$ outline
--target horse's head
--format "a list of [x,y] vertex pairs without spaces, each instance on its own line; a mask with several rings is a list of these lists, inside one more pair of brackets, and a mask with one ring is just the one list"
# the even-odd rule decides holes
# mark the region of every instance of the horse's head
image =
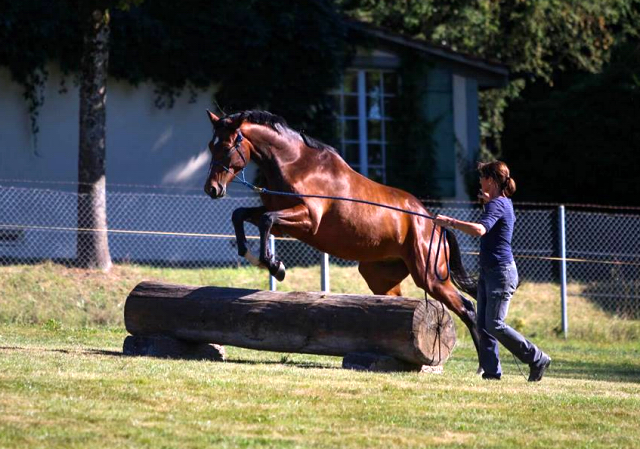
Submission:
[[205,183],[204,189],[207,194],[215,199],[223,197],[226,193],[226,186],[235,176],[245,168],[249,161],[250,156],[250,152],[245,143],[240,128],[242,121],[242,117],[230,118],[220,118],[208,110],[207,112],[213,126],[213,137],[208,146],[212,158],[208,177]]

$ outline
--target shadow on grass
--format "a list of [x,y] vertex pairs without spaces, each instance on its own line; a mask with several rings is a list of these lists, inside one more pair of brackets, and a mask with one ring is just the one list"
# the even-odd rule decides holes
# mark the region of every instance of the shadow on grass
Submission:
[[[574,361],[564,359],[560,356],[555,357],[549,370],[545,375],[546,378],[558,378],[615,382],[640,383],[640,360],[636,363],[631,362],[621,363],[601,363],[590,361]],[[175,360],[195,360],[192,358],[184,357],[163,357],[132,355],[124,354],[120,351],[105,350],[96,348],[71,349],[10,346],[0,346],[0,351],[44,352],[83,355],[95,355],[111,357],[148,357]],[[231,358],[222,363],[244,365],[280,365],[306,369],[343,369],[341,366],[327,362],[307,361],[295,361],[284,357],[279,360],[268,360],[240,358]],[[528,366],[520,364],[520,369],[526,377],[529,371]],[[521,375],[516,366],[514,373]]]
[[589,280],[581,294],[610,316],[630,320],[640,320],[640,281],[638,281],[638,270],[637,266],[624,266],[620,267],[614,267],[607,278],[602,280]]
[[[582,379],[593,381],[625,382],[636,383],[640,383],[640,363],[608,363],[569,361],[555,358],[552,363],[545,377],[554,378]],[[528,374],[528,367],[523,368]]]
[[[600,381],[640,383],[640,358],[637,363],[627,362],[620,363],[566,360],[559,356],[554,359],[546,377],[592,380]],[[280,360],[266,359],[231,358],[222,363],[245,365],[281,365],[307,369],[344,369],[340,366],[329,362],[307,361],[298,361],[289,359],[283,355]],[[95,349],[87,349],[78,352],[89,354],[122,357],[139,357],[134,355],[130,356],[126,355],[121,352]],[[527,377],[529,372],[528,366],[520,364],[520,369]],[[174,360],[194,360],[186,358],[173,357]],[[474,361],[468,365],[475,370],[476,366]],[[75,352],[77,351],[56,350],[60,352]]]
[[13,351],[36,352],[46,352],[68,354],[95,355],[100,355],[121,357],[126,355],[121,352],[96,349],[89,348],[85,349],[68,349],[54,348],[32,347],[8,346],[0,346],[0,351]]
[[[205,359],[195,359],[192,357],[179,357],[175,356],[171,357],[147,355],[131,355],[118,351],[106,350],[94,348],[76,349],[49,348],[37,347],[4,346],[0,346],[0,351],[42,352],[81,355],[95,355],[113,357],[129,357],[133,358],[142,357],[148,357],[158,359],[191,361],[196,360],[207,360]],[[310,361],[295,361],[284,357],[279,360],[267,360],[239,358],[231,358],[223,362],[214,362],[217,363],[242,364],[249,365],[274,365],[293,366],[298,368],[313,369],[343,369],[339,366],[334,364]]]
[[142,354],[125,354],[121,352],[107,351],[93,349],[84,351],[85,354],[92,354],[125,357],[148,357],[158,359],[177,360],[192,361],[196,360],[203,361],[210,361],[214,363],[221,363],[245,365],[276,365],[291,366],[299,368],[312,369],[341,369],[341,367],[328,363],[313,362],[299,361],[295,361],[284,358],[280,360],[249,359],[237,358],[230,358],[223,361],[219,361],[206,358],[201,358],[189,356],[179,356],[175,355],[169,356]]
[[258,365],[262,364],[269,365],[276,365],[293,366],[299,368],[324,369],[343,369],[339,366],[328,363],[312,362],[298,361],[286,360],[282,361],[272,360],[259,360],[237,359],[229,359],[225,363],[241,364],[252,365]]

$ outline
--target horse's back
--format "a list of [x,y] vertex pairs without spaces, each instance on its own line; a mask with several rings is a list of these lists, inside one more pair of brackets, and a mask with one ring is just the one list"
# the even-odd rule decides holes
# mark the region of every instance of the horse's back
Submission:
[[428,213],[420,201],[413,195],[403,190],[378,183],[354,171],[338,154],[324,154],[324,164],[311,166],[311,173],[304,184],[304,193],[331,197],[331,199],[305,198],[300,199],[308,206],[311,216],[318,220],[317,232],[313,235],[292,235],[321,250],[343,258],[357,260],[377,260],[389,257],[399,257],[408,235],[415,231],[416,220],[425,221],[419,217],[381,206],[386,206],[411,212]]

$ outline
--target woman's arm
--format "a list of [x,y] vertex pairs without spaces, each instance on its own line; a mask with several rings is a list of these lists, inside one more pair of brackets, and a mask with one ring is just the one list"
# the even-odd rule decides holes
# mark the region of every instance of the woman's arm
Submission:
[[435,224],[440,226],[453,228],[454,229],[459,230],[467,234],[478,237],[482,236],[486,233],[486,229],[483,224],[478,223],[468,222],[441,215],[437,215],[434,221]]

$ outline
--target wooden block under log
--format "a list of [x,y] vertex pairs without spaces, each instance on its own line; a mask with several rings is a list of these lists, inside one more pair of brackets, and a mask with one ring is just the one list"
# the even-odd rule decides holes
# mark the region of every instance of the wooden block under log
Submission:
[[342,367],[346,369],[351,369],[360,371],[391,372],[407,371],[412,372],[422,372],[422,365],[417,365],[400,360],[390,356],[371,353],[349,353],[343,358]]
[[226,357],[226,352],[223,346],[209,343],[195,343],[164,336],[129,336],[125,338],[123,346],[123,354],[128,355],[148,356],[153,357],[198,360],[225,361]]
[[191,342],[212,343],[262,350],[341,356],[351,353],[372,353],[389,356],[414,365],[442,365],[448,358],[455,345],[455,328],[450,313],[439,303],[412,298],[363,295],[332,294],[305,292],[280,292],[218,287],[200,287],[151,282],[141,282],[130,294],[125,303],[125,326],[132,336],[163,336]]

